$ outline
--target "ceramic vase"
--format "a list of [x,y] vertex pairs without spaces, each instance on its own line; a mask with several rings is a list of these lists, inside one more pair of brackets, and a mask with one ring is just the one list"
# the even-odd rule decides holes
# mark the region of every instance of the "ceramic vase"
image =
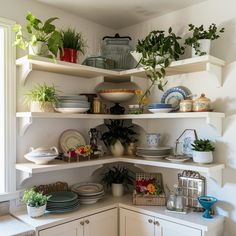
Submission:
[[113,156],[118,157],[123,156],[125,149],[121,142],[120,142],[118,139],[114,145],[111,145],[110,149]]
[[[211,40],[209,39],[200,39],[202,40],[198,40],[199,46],[199,50],[202,52],[206,52],[207,55],[211,54],[210,53],[211,44]],[[192,46],[192,57],[195,57],[200,56],[195,54],[196,52],[196,51]]]
[[40,217],[40,216],[44,215],[46,208],[46,203],[45,205],[38,207],[32,207],[27,205],[27,209],[28,215],[32,218]]
[[39,41],[35,43],[37,44],[35,45],[31,45],[30,43],[29,48],[29,54],[33,55],[37,55],[47,57],[49,55],[49,51],[47,46],[45,42]]
[[123,196],[124,192],[124,188],[123,184],[119,184],[113,183],[112,186],[112,195],[115,197],[119,197]]
[[46,102],[42,104],[41,103],[36,101],[32,101],[30,105],[30,111],[33,112],[54,112],[54,108],[52,103],[50,102]]
[[64,52],[61,52],[60,56],[60,60],[63,61],[74,63],[77,63],[77,50],[69,48],[64,48]]
[[207,152],[201,151],[193,151],[193,161],[200,164],[205,164],[212,163],[213,161],[213,156],[212,151]]

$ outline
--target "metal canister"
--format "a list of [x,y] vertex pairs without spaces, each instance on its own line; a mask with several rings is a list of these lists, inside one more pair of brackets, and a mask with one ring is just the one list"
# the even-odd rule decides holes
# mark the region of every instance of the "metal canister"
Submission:
[[180,111],[183,112],[191,112],[193,109],[193,103],[192,99],[188,98],[189,99],[185,99],[180,102]]

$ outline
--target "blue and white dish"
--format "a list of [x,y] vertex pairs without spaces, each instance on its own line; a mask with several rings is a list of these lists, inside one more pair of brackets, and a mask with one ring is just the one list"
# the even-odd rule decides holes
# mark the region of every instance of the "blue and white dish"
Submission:
[[154,109],[153,107],[152,109],[148,109],[150,112],[155,113],[168,113],[172,111],[172,108],[156,108]]
[[162,96],[161,101],[161,103],[171,104],[172,106],[172,110],[175,111],[179,110],[179,105],[181,100],[183,100],[188,97],[191,93],[189,89],[183,86],[178,86],[167,90]]
[[153,103],[148,105],[148,109],[152,109],[165,108],[172,108],[172,104],[160,103]]

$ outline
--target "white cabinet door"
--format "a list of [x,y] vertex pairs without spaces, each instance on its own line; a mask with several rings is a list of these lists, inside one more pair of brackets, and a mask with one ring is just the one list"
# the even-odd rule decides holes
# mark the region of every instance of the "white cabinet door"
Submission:
[[154,236],[154,217],[153,217],[139,213],[127,210],[121,208],[120,211],[120,236]]
[[164,220],[155,218],[155,222],[157,222],[155,225],[155,232],[156,232],[155,236],[172,236],[176,235],[183,236],[201,236],[201,230],[196,229],[194,228],[179,224]]
[[106,211],[87,217],[84,218],[84,236],[118,236],[118,209],[116,208],[111,210]]
[[63,224],[53,227],[40,231],[39,232],[39,236],[83,236],[83,227],[80,227],[79,221],[74,221],[67,223]]

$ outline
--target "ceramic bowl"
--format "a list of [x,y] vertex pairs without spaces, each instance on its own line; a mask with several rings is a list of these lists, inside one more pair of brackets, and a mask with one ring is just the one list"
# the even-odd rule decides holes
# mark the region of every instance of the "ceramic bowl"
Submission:
[[25,159],[29,160],[30,161],[35,163],[36,164],[41,165],[46,164],[51,161],[55,159],[58,155],[50,156],[31,156],[26,154],[25,156],[24,154]]

